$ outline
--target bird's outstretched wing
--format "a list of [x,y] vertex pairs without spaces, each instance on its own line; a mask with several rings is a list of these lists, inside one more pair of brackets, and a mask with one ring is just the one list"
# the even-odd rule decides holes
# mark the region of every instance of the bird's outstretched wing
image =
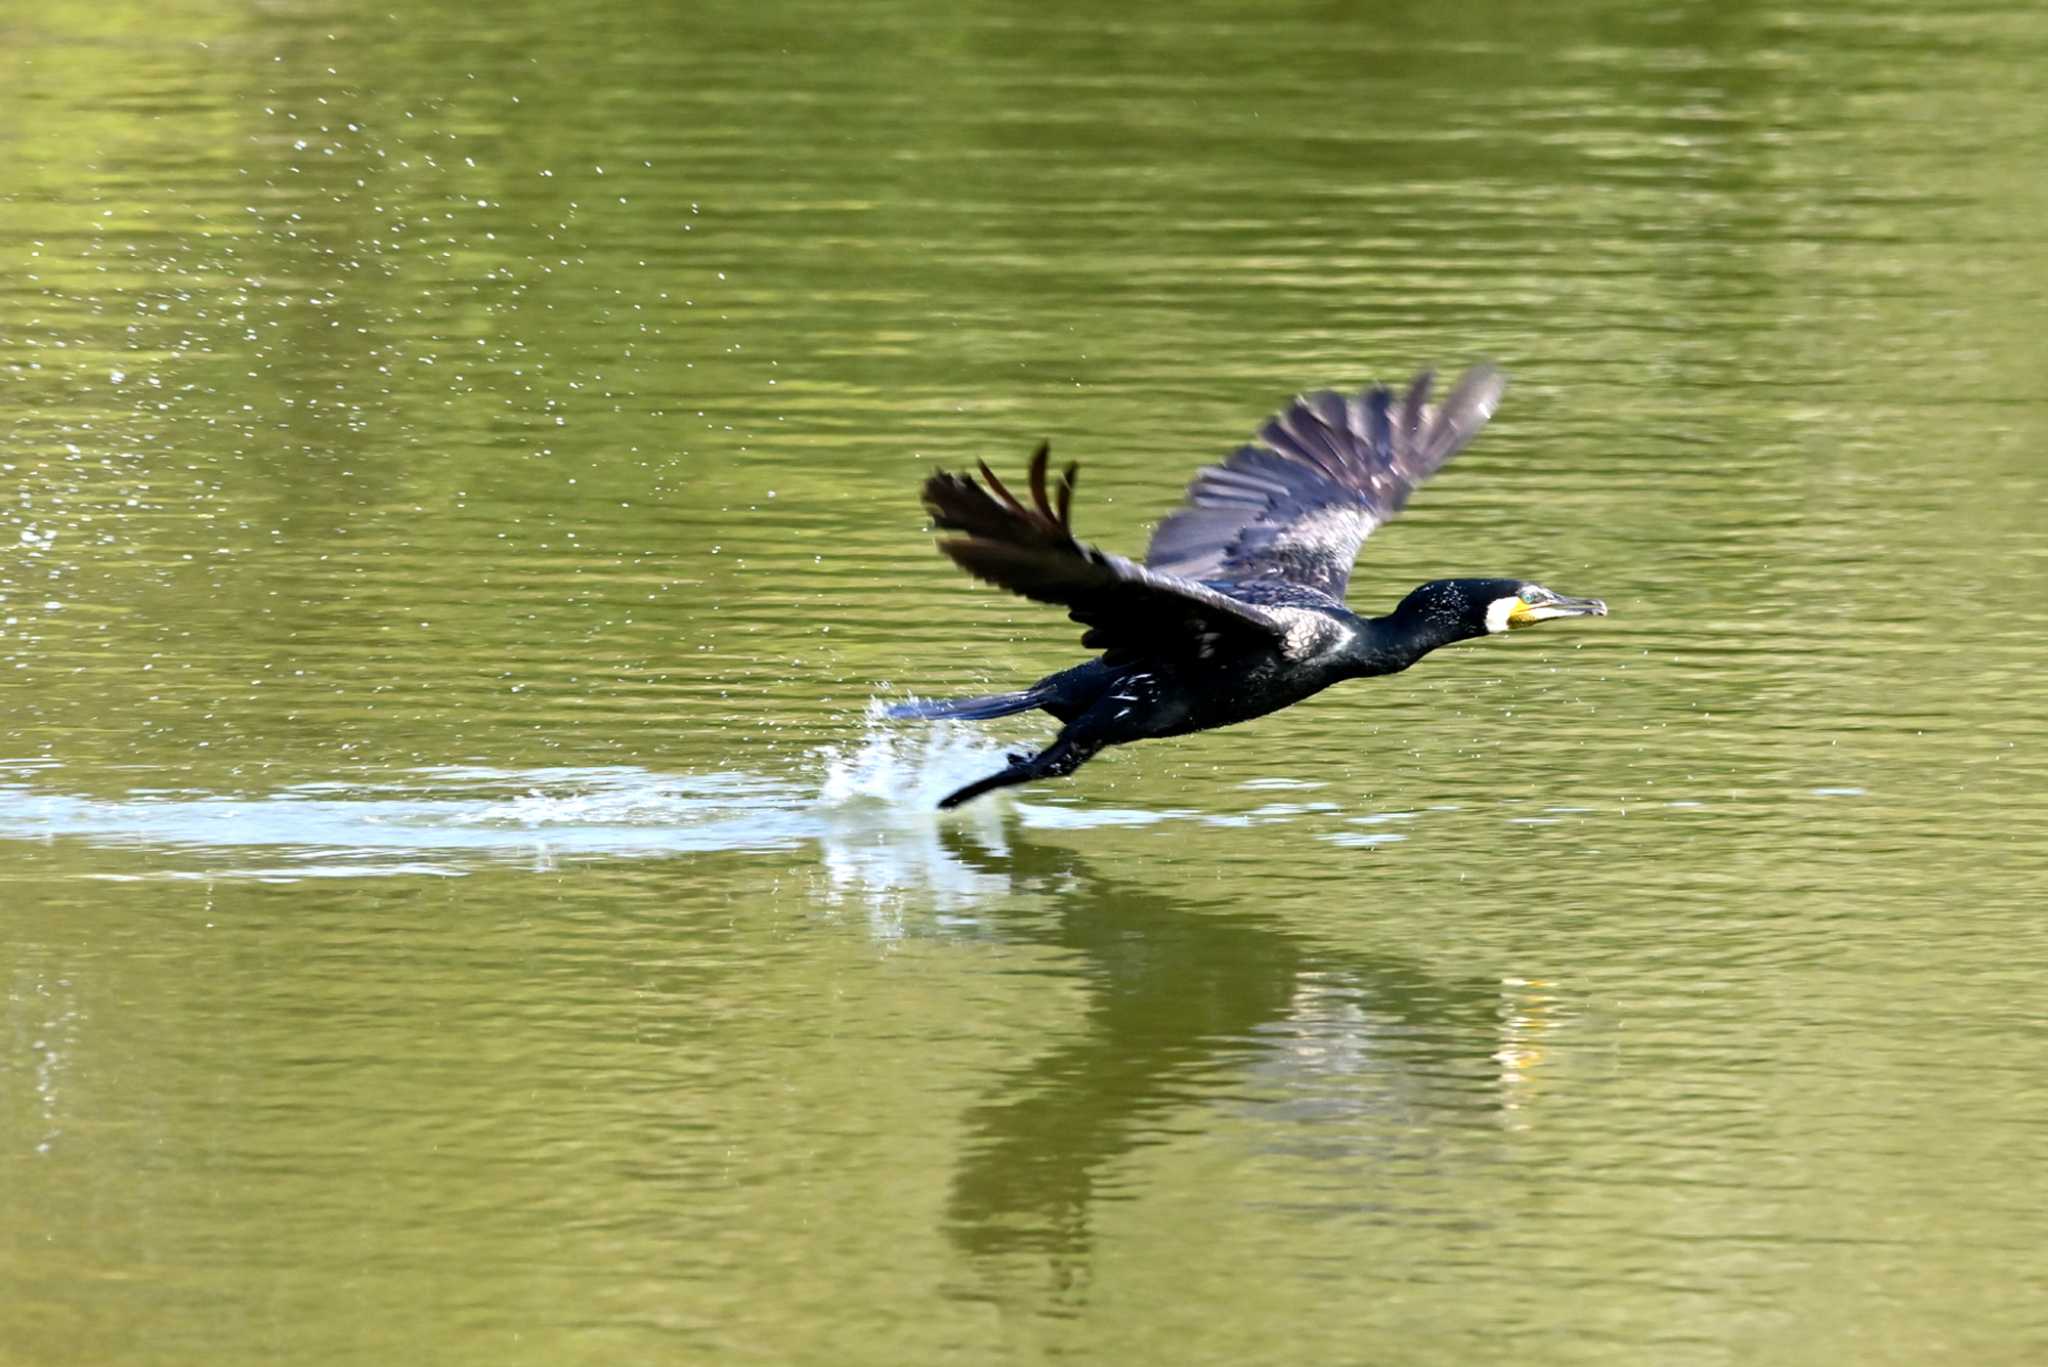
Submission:
[[1487,422],[1505,389],[1505,378],[1489,365],[1466,371],[1440,406],[1428,404],[1433,372],[1420,372],[1399,399],[1383,386],[1350,397],[1324,391],[1300,397],[1222,464],[1204,469],[1188,488],[1186,507],[1171,514],[1154,531],[1146,557],[1147,568],[1161,574],[1245,584],[1277,580],[1343,597],[1355,555],[1372,530],[1396,515],[1416,488],[1470,441]]
[[1048,492],[1048,446],[1041,443],[1029,466],[1030,506],[1018,499],[981,463],[982,484],[963,474],[936,472],[923,485],[923,499],[938,531],[962,534],[943,538],[938,547],[969,574],[1028,598],[1067,607],[1071,618],[1087,628],[1082,645],[1112,653],[1134,652],[1172,657],[1208,655],[1221,641],[1250,639],[1270,642],[1282,636],[1283,626],[1268,612],[1187,578],[1149,568],[1074,540],[1069,511],[1078,466],[1069,464]]

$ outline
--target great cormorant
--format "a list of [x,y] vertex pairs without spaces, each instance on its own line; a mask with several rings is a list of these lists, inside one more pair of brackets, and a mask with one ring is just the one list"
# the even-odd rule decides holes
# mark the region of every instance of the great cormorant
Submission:
[[1421,584],[1384,617],[1360,618],[1342,601],[1354,558],[1370,532],[1399,513],[1412,491],[1468,443],[1491,416],[1506,386],[1498,370],[1484,366],[1467,371],[1440,405],[1429,404],[1433,373],[1424,370],[1400,396],[1376,386],[1350,397],[1324,391],[1299,397],[1222,464],[1201,470],[1180,507],[1156,527],[1142,565],[1074,540],[1069,517],[1077,465],[1048,481],[1048,445],[1040,444],[1029,465],[1029,505],[1013,495],[982,462],[981,479],[940,471],[926,479],[922,494],[946,555],[973,576],[1031,599],[1066,607],[1099,657],[1056,673],[1021,691],[956,700],[914,701],[888,709],[890,717],[990,719],[1040,708],[1064,724],[1052,744],[946,796],[939,806],[951,808],[998,787],[1070,774],[1105,746],[1237,724],[1298,702],[1341,680],[1399,672],[1440,646],[1554,619],[1607,613],[1601,600],[1565,597],[1524,579],[1444,579]]

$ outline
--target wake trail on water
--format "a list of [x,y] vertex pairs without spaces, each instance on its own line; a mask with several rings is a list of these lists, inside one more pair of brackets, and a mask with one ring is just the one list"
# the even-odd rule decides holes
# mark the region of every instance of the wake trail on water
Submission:
[[[1004,763],[1003,749],[958,723],[905,727],[888,724],[878,701],[869,706],[857,738],[809,751],[786,777],[746,772],[667,773],[637,766],[502,768],[479,765],[428,766],[281,785],[268,791],[219,793],[177,785],[175,775],[113,796],[90,796],[60,789],[64,765],[47,761],[0,761],[0,841],[75,842],[119,854],[87,877],[322,877],[464,872],[497,863],[550,867],[564,858],[641,857],[720,851],[777,850],[935,832],[938,798]],[[948,821],[986,828],[999,818],[997,804],[977,804],[979,811]]]

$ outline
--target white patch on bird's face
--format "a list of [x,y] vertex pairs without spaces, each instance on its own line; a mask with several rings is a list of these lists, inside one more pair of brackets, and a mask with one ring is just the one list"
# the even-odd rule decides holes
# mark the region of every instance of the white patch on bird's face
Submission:
[[1485,621],[1488,634],[1499,634],[1508,631],[1511,626],[1511,617],[1517,610],[1527,608],[1520,596],[1510,595],[1495,599],[1488,607]]

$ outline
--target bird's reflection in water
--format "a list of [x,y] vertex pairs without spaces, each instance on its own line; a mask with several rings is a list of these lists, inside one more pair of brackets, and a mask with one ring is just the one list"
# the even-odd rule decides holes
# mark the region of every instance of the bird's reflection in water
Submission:
[[1150,1143],[1202,1128],[1202,1107],[1254,1107],[1294,1139],[1258,1143],[1311,1161],[1376,1159],[1373,1146],[1414,1131],[1417,1117],[1432,1110],[1494,1124],[1512,1105],[1513,1070],[1533,1067],[1530,1042],[1505,1038],[1528,1013],[1516,986],[1494,976],[1447,980],[1400,956],[1322,945],[1289,931],[1284,917],[1197,905],[1130,883],[1101,877],[1072,852],[1011,837],[1005,849],[981,848],[971,836],[950,830],[940,836],[964,867],[1056,896],[1057,916],[1021,910],[989,927],[1010,940],[1063,950],[1090,987],[1080,1033],[1002,1074],[965,1116],[969,1143],[952,1185],[946,1219],[950,1240],[984,1268],[1030,1254],[1050,1264],[1057,1301],[1072,1305],[1086,1294],[1096,1203],[1113,1197],[1121,1157]]

